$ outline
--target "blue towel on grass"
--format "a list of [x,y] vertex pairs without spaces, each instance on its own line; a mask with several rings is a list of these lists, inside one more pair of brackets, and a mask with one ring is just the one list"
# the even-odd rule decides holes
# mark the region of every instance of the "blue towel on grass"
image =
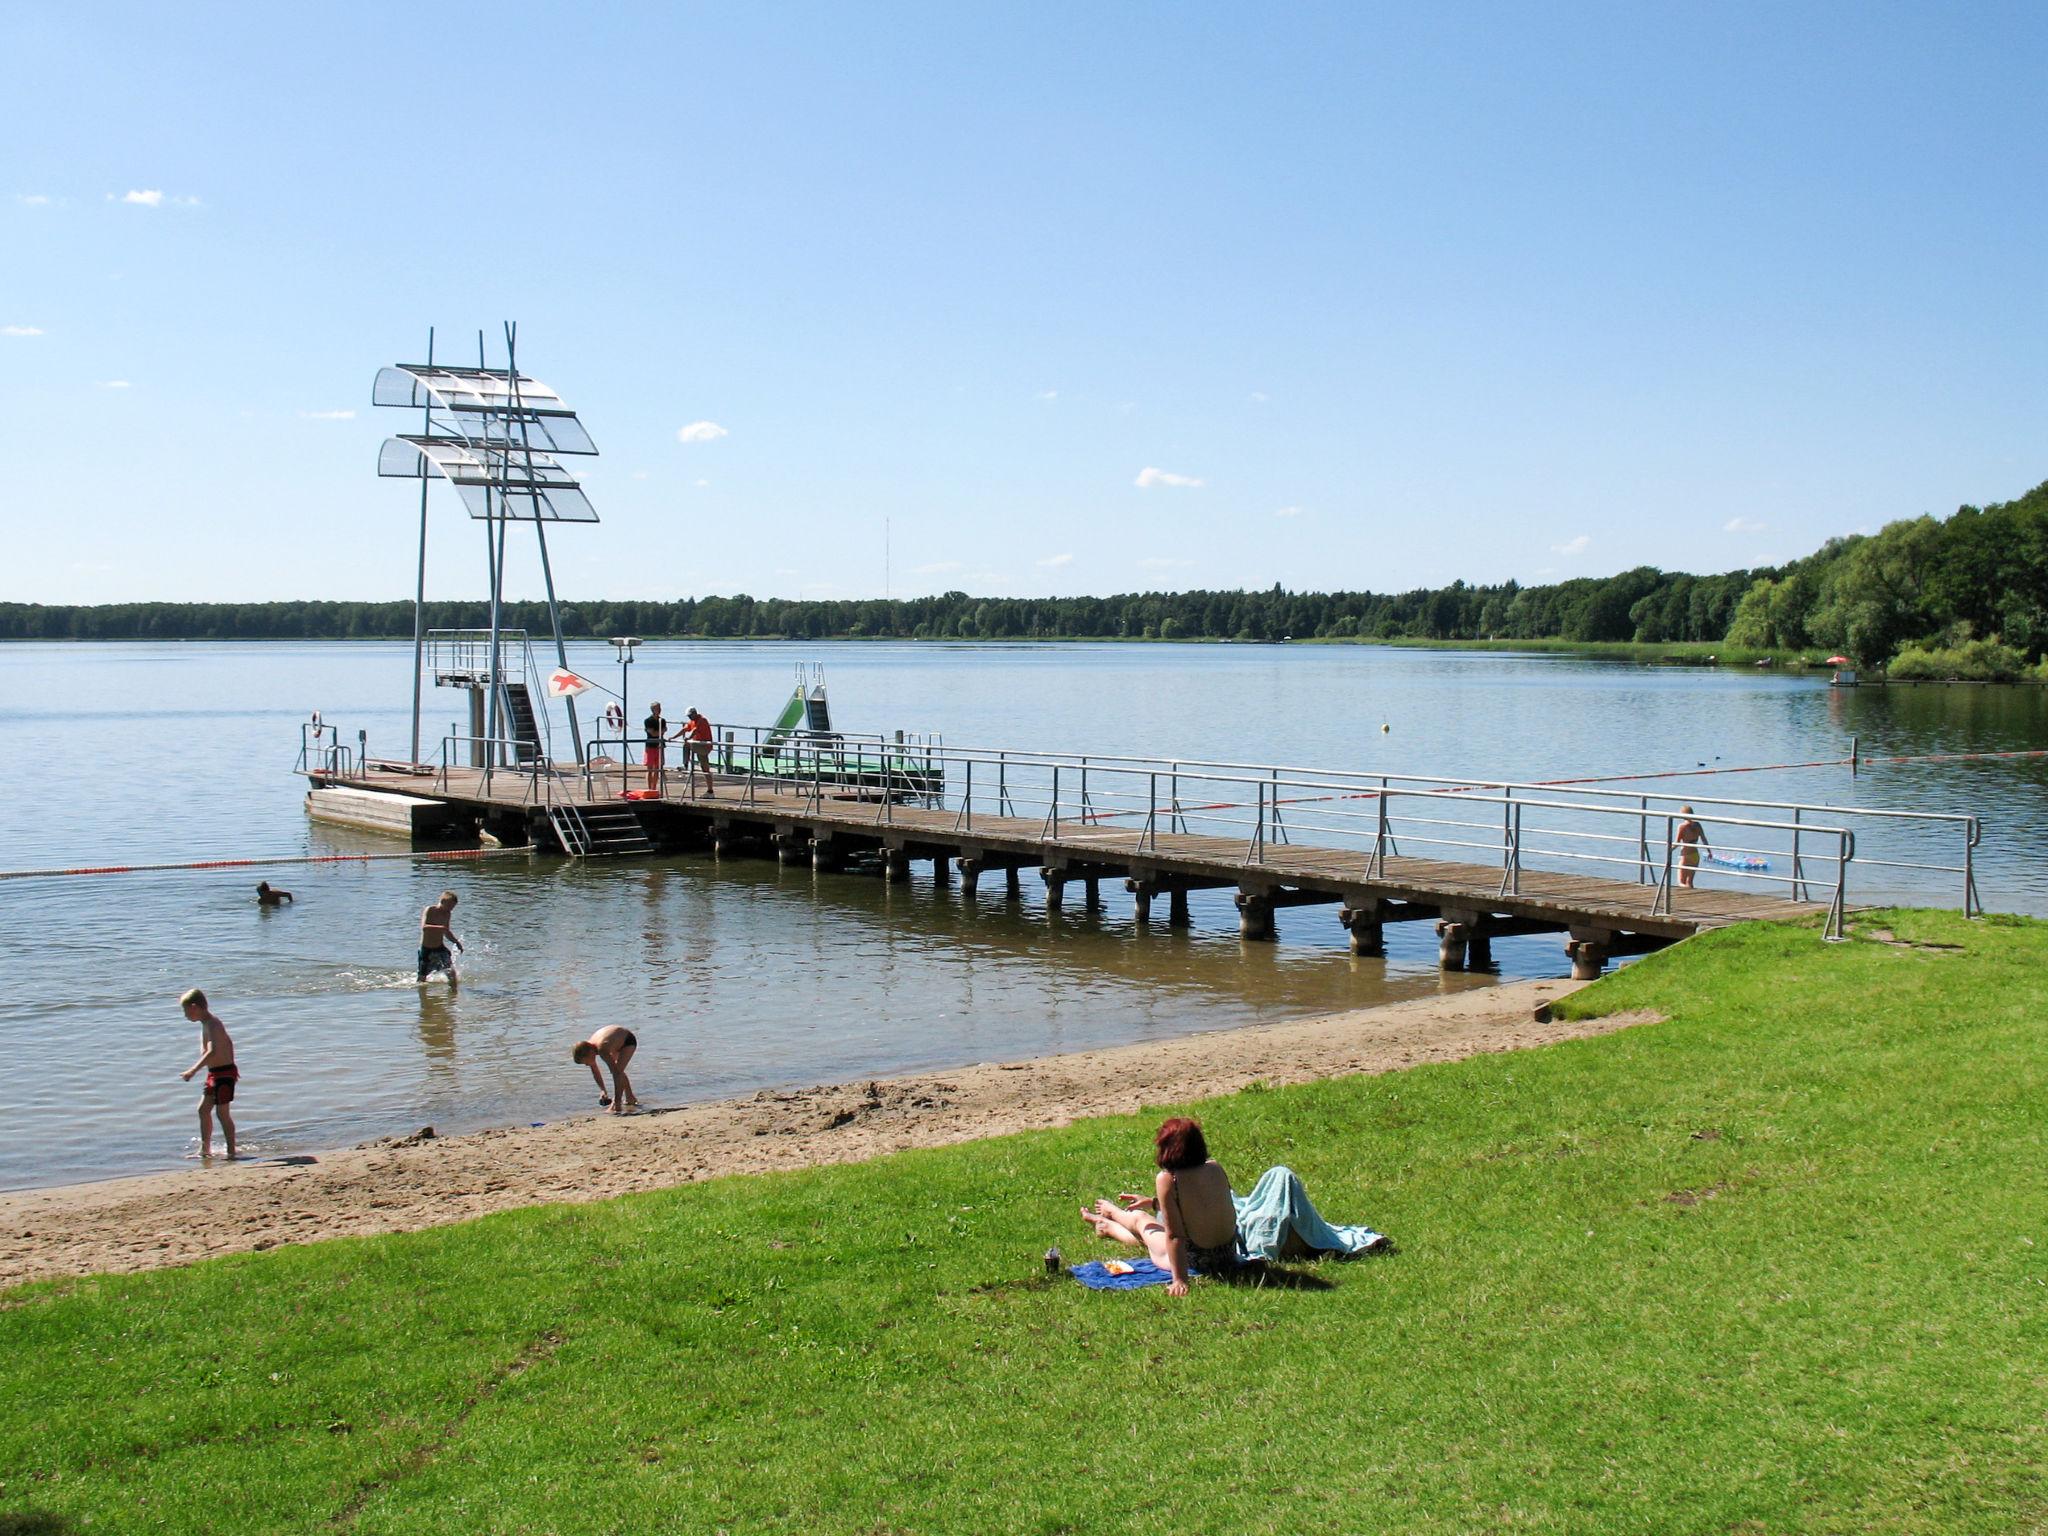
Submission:
[[[1128,1290],[1171,1283],[1171,1273],[1148,1259],[1129,1260],[1133,1267],[1130,1274],[1112,1274],[1103,1261],[1092,1261],[1072,1266],[1069,1271],[1072,1278],[1088,1288],[1100,1290]],[[1190,1278],[1195,1277],[1198,1272],[1190,1266]]]
[[1248,1196],[1234,1196],[1241,1249],[1252,1259],[1278,1259],[1290,1231],[1298,1234],[1307,1247],[1321,1253],[1353,1258],[1373,1250],[1388,1241],[1380,1234],[1362,1226],[1336,1226],[1323,1219],[1310,1202],[1300,1178],[1289,1167],[1275,1166],[1262,1175]]

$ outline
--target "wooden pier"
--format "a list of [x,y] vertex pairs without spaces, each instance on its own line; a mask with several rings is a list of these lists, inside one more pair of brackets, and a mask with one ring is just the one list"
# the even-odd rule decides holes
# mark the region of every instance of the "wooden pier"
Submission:
[[[1653,949],[1700,930],[1748,920],[1812,917],[1839,933],[1856,835],[1840,823],[1852,816],[1909,816],[1823,807],[1784,807],[1744,815],[1717,802],[1714,842],[1771,850],[1782,863],[1753,858],[1754,873],[1704,867],[1688,885],[1679,809],[1672,797],[1596,794],[1510,786],[1032,754],[944,754],[919,759],[920,791],[835,783],[824,764],[784,763],[779,774],[718,772],[708,790],[672,763],[653,796],[627,797],[645,782],[641,768],[515,767],[308,766],[316,801],[327,788],[430,799],[482,834],[574,855],[701,848],[837,869],[859,860],[895,881],[919,861],[971,901],[989,876],[1016,894],[1022,871],[1035,871],[1052,912],[1074,901],[1099,910],[1108,883],[1132,899],[1139,923],[1187,924],[1189,891],[1233,889],[1243,938],[1272,939],[1283,908],[1332,905],[1355,953],[1380,954],[1387,923],[1431,921],[1445,969],[1487,966],[1494,938],[1538,932],[1560,933],[1576,977],[1597,976],[1609,958]],[[1977,837],[1973,818],[1917,818],[1958,823],[1967,853]],[[934,771],[948,788],[930,793]]]

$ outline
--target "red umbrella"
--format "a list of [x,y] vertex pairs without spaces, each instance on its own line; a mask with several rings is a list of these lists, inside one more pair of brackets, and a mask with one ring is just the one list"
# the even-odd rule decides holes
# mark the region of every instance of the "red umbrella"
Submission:
[[1851,664],[1851,659],[1845,656],[1837,654],[1826,658],[1827,664],[1833,666],[1846,666]]

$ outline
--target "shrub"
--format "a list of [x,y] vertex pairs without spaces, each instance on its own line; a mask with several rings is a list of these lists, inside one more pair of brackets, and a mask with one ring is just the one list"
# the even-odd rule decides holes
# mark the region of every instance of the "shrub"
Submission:
[[1889,665],[1888,676],[1903,680],[1925,680],[2010,681],[2029,674],[2023,653],[1994,638],[1969,640],[1951,647],[1916,645],[1903,648]]

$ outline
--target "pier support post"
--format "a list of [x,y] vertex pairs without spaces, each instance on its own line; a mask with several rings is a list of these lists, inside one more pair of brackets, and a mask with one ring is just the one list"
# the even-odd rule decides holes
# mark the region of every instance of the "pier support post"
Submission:
[[964,856],[959,859],[958,864],[962,893],[964,899],[973,900],[978,897],[978,881],[984,867],[980,859],[970,856]]
[[1270,941],[1277,937],[1274,915],[1274,905],[1270,895],[1263,891],[1240,889],[1235,899],[1240,913],[1240,938],[1247,940]]
[[1048,912],[1058,912],[1063,906],[1064,887],[1068,878],[1065,871],[1047,866],[1040,871],[1046,888],[1045,906]]
[[1020,871],[1017,866],[1012,865],[1005,868],[1005,893],[1007,898],[1012,900],[1021,899],[1021,882]]
[[1573,930],[1565,945],[1566,953],[1571,962],[1573,979],[1584,981],[1597,980],[1601,975],[1610,952],[1612,935],[1589,930]]
[[1084,909],[1089,912],[1098,912],[1101,906],[1099,879],[1093,876],[1084,878]]
[[1169,890],[1169,927],[1184,928],[1191,926],[1191,920],[1188,903],[1188,892],[1183,888],[1176,886]]
[[933,882],[935,887],[944,888],[950,884],[952,872],[950,860],[945,855],[939,855],[933,859]]
[[811,845],[811,859],[813,870],[820,873],[833,872],[840,868],[841,861],[829,839],[813,838]]
[[1466,967],[1469,940],[1471,929],[1467,923],[1439,920],[1435,926],[1440,941],[1439,962],[1442,970],[1463,971]]
[[1349,935],[1351,952],[1356,955],[1369,956],[1383,956],[1385,952],[1384,927],[1377,914],[1377,908],[1355,908],[1347,906],[1339,910],[1339,922]]
[[1150,924],[1152,900],[1157,888],[1153,882],[1133,877],[1125,880],[1125,888],[1134,897],[1134,918],[1136,923],[1142,926]]
[[795,865],[805,861],[806,855],[805,840],[801,832],[793,830],[784,830],[776,833],[773,839],[778,861],[783,866]]
[[892,883],[906,882],[910,876],[909,859],[902,849],[888,849],[883,851],[883,874],[885,882]]
[[1474,970],[1490,970],[1494,964],[1491,949],[1491,936],[1482,924],[1473,927],[1469,935],[1466,960],[1468,968]]

